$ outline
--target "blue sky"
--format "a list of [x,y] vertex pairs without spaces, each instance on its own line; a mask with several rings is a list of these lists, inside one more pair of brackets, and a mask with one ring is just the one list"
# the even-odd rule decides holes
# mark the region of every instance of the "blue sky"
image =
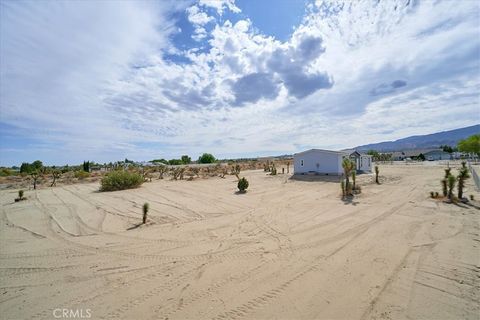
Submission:
[[480,7],[476,1],[301,1],[200,0],[196,1],[2,1],[0,9],[0,165],[17,165],[24,161],[40,159],[49,164],[80,163],[84,160],[107,162],[125,158],[140,160],[178,157],[186,153],[195,158],[203,152],[210,152],[221,158],[291,153],[312,147],[337,149],[478,124],[480,119]]

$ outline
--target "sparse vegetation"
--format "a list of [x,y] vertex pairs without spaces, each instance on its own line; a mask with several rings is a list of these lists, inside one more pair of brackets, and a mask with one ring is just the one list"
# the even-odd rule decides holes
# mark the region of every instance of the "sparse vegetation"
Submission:
[[168,171],[168,169],[165,165],[161,165],[163,166],[158,167],[159,177],[159,179],[163,179],[164,174]]
[[143,219],[142,217],[143,224],[146,224],[148,211],[149,211],[149,203],[144,203],[142,208],[143,214]]
[[140,186],[144,181],[143,177],[139,174],[134,172],[122,171],[114,171],[109,173],[104,177],[102,178],[100,191],[113,191],[129,189],[136,188]]
[[82,170],[77,170],[79,171],[75,171],[74,176],[76,178],[80,180],[82,180],[86,178],[90,177],[90,173]]
[[19,197],[15,198],[15,202],[17,202],[22,201],[27,199],[24,196],[24,190],[19,190],[18,192],[18,196]]
[[461,200],[462,200],[463,196],[463,191],[465,184],[465,180],[466,180],[470,177],[468,169],[466,166],[466,162],[462,162],[462,166],[459,170],[459,173],[457,178],[458,180],[458,188],[457,186],[458,192],[458,199]]
[[235,175],[238,181],[239,180],[240,180],[239,176],[241,169],[240,165],[238,164],[234,165],[236,166],[232,166],[232,175]]
[[50,186],[51,187],[56,186],[56,182],[61,176],[62,175],[61,171],[57,170],[54,170],[51,172],[52,176],[52,182]]
[[244,177],[240,179],[239,180],[237,186],[240,192],[245,193],[248,187],[249,187],[249,183],[247,179]]
[[30,174],[33,182],[34,191],[36,189],[38,181],[40,178],[40,173],[39,175],[38,171],[35,171]]
[[449,175],[448,180],[448,198],[449,200],[453,200],[453,190],[455,186],[456,180],[455,176],[451,175]]
[[355,165],[350,159],[346,158],[344,160],[343,158],[342,166],[344,170],[345,182],[345,189],[346,195],[351,195],[352,193],[352,189],[351,187],[349,178],[352,172],[355,168]]

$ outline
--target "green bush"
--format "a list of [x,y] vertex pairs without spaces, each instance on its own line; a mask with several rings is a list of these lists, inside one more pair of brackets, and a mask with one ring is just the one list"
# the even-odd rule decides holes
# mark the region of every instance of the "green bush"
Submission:
[[242,178],[238,181],[238,185],[237,186],[240,191],[241,192],[245,192],[249,185],[248,181],[247,179],[243,177],[244,178]]
[[139,187],[144,181],[143,177],[137,173],[125,171],[115,171],[108,174],[102,178],[100,191],[112,191],[130,189]]
[[90,177],[90,173],[82,170],[78,170],[80,171],[75,171],[74,176],[76,178],[80,180]]

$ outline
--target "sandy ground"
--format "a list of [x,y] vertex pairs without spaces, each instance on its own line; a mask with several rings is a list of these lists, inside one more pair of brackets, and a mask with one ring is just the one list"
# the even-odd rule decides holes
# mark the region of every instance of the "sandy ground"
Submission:
[[[235,194],[237,180],[232,176],[193,181],[156,180],[134,190],[98,194],[98,184],[72,185],[25,192],[28,200],[15,204],[16,190],[0,191],[1,210],[0,235],[0,318],[5,319],[53,319],[62,317],[60,309],[74,310],[84,318],[103,319],[479,319],[480,276],[479,225],[480,210],[472,206],[448,204],[429,198],[429,191],[441,191],[439,182],[444,168],[427,163],[423,165],[380,165],[382,185],[373,184],[371,174],[357,177],[364,191],[352,201],[341,201],[339,182],[290,180],[286,175],[268,176],[261,170],[242,173],[251,181],[248,194]],[[150,219],[147,225],[141,225],[141,205],[150,202]],[[466,193],[480,199],[469,179]]]

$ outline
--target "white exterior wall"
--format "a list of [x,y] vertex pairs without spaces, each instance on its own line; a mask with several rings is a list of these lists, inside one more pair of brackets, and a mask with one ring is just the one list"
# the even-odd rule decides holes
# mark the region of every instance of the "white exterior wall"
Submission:
[[[302,153],[294,155],[294,173],[299,174],[311,172],[315,172],[321,174],[328,174],[337,175],[342,174],[343,170],[341,164],[343,159],[343,155],[338,153],[319,150],[313,150]],[[301,164],[303,159],[303,165]]]

